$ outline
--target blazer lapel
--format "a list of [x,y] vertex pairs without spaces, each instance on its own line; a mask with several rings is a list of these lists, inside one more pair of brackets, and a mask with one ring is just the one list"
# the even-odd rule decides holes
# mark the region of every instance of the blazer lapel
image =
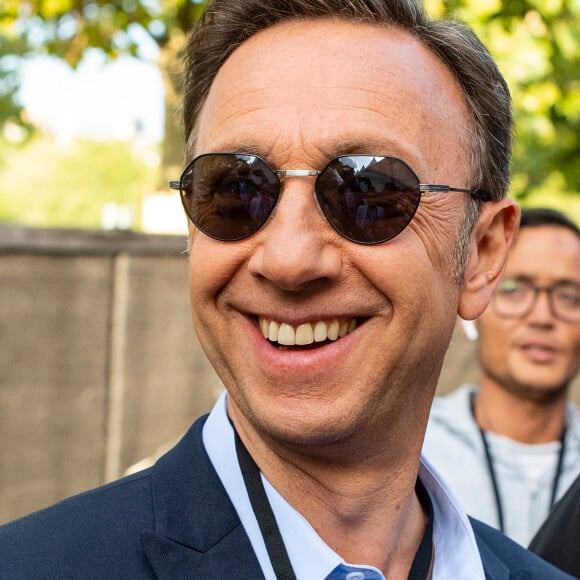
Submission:
[[478,543],[485,574],[487,580],[509,580],[512,576],[509,569],[507,567],[497,556],[485,542]]
[[158,534],[143,532],[142,537],[142,545],[157,580],[192,580],[196,578],[213,579],[218,580],[240,578],[264,579],[263,574],[245,533],[240,525],[218,544],[206,552],[199,551]]
[[493,537],[488,532],[488,528],[481,523],[470,518],[470,522],[472,526],[484,568],[485,576],[487,580],[508,580],[513,577],[509,568],[498,555],[498,551],[494,545]]
[[142,532],[141,538],[143,549],[156,576],[161,580],[190,580],[194,578],[250,578],[263,579],[264,577],[250,542],[232,505],[206,453],[201,434],[206,416],[195,422],[177,446],[159,460],[151,470],[151,478],[154,509],[155,530]]

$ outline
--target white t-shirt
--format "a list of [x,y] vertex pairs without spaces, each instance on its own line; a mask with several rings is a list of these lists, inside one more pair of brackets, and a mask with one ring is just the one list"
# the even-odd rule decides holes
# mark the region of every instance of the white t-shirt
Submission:
[[[479,429],[471,414],[470,395],[477,389],[472,386],[464,386],[444,397],[438,397],[434,401],[424,443],[423,453],[449,486],[468,514],[499,529],[498,510]],[[561,442],[533,445],[520,443],[487,431],[487,437],[496,475],[504,518],[504,533],[526,547],[548,514],[553,483]],[[576,407],[570,402],[567,408],[567,429],[564,459],[557,489],[556,500],[562,496],[580,472],[580,416]]]

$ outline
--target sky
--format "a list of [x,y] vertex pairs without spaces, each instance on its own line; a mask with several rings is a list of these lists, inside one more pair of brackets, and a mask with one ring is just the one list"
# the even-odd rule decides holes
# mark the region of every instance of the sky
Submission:
[[136,130],[140,127],[142,138],[152,143],[162,140],[164,118],[163,89],[160,73],[154,62],[125,56],[108,63],[104,55],[97,50],[89,51],[76,71],[72,69],[65,63],[53,57],[43,56],[29,58],[22,64],[20,97],[32,121],[46,129],[60,141],[65,143],[76,137],[100,140],[130,140],[136,138]]

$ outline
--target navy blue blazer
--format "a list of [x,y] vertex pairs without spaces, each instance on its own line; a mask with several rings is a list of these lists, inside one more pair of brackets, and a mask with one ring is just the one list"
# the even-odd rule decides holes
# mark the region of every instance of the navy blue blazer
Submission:
[[[205,417],[195,422],[183,439],[151,468],[79,495],[0,527],[0,580],[134,580],[156,578],[161,580],[226,579],[259,579],[264,577],[248,538],[203,446],[201,433]],[[543,580],[571,578],[482,523],[472,522],[488,579],[537,579]]]

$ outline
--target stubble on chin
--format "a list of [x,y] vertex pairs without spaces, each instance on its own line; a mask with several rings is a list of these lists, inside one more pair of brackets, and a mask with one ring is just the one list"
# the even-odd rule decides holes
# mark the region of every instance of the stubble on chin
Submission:
[[541,384],[519,379],[511,373],[500,374],[489,368],[484,371],[498,386],[517,398],[523,401],[533,403],[537,405],[550,405],[566,396],[570,382],[546,384],[546,383]]

